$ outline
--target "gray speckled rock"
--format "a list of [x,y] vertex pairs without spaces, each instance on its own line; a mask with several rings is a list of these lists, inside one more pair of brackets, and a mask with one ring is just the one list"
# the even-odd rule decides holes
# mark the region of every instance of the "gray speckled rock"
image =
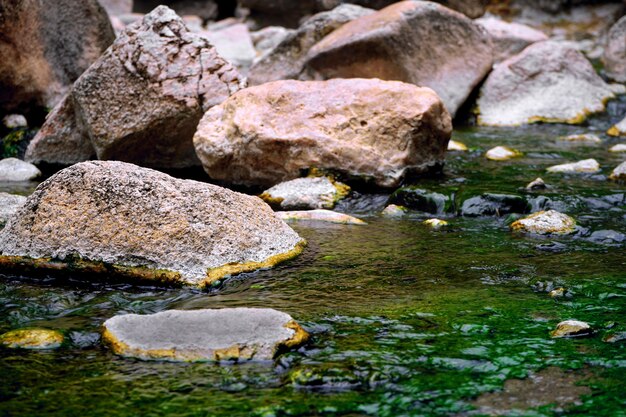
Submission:
[[494,48],[494,62],[498,63],[520,52],[529,45],[536,42],[548,40],[548,37],[542,32],[525,25],[517,23],[510,23],[494,17],[486,17],[475,20],[475,22],[481,25],[490,34]]
[[521,53],[497,65],[482,86],[478,103],[479,112],[478,123],[482,125],[509,126],[538,122],[581,123],[588,115],[605,109],[605,102],[615,96],[611,88],[599,76],[584,55],[571,47],[559,42],[547,41],[531,44]]
[[332,209],[338,200],[346,196],[351,191],[349,187],[343,184],[332,181],[326,177],[307,177],[292,180],[278,184],[270,188],[261,194],[260,197],[269,204],[284,210],[317,209]]
[[290,315],[276,310],[264,308],[226,308],[183,311],[179,310],[171,310],[149,315],[128,314],[113,317],[105,322],[103,338],[117,355],[145,359],[155,359],[181,361],[217,361],[272,360],[281,349],[297,347],[307,341],[308,335],[293,319]]
[[171,282],[201,286],[211,284],[226,275],[268,267],[297,255],[302,249],[304,242],[288,225],[276,218],[272,210],[259,198],[238,193],[213,185],[187,180],[176,179],[156,171],[117,161],[95,161],[76,164],[59,172],[41,184],[0,233],[0,266],[9,267],[23,266],[57,270],[70,269],[80,272]]
[[8,158],[0,160],[0,181],[11,182],[30,181],[40,176],[41,172],[32,164],[16,158]]
[[604,63],[607,76],[612,79],[619,82],[626,82],[626,16],[624,16],[615,23],[611,28],[608,33],[602,59]]
[[620,181],[626,180],[626,161],[624,161],[613,170],[609,177],[609,179],[614,180],[622,180]]
[[318,42],[330,33],[348,22],[363,16],[374,13],[374,10],[350,4],[344,4],[330,11],[319,13],[309,18],[296,30],[291,32],[270,52],[254,64],[250,70],[249,81],[251,85],[257,85],[272,81],[286,79],[298,79],[304,71],[308,51]]
[[4,226],[4,225],[13,214],[21,207],[25,204],[27,198],[23,196],[16,195],[0,192],[0,226]]

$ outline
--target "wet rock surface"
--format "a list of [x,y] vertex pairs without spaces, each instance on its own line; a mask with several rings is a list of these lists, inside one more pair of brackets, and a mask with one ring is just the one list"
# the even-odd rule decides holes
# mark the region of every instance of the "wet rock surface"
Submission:
[[335,205],[337,201],[349,194],[350,188],[344,184],[338,183],[326,177],[308,177],[296,179],[278,184],[263,192],[259,197],[272,206],[285,210],[318,209],[332,209]]
[[37,350],[44,349],[54,349],[60,347],[64,339],[63,335],[57,331],[46,329],[19,329],[17,330],[13,330],[0,335],[0,345],[10,348],[33,349]]
[[411,209],[434,214],[441,214],[450,211],[453,205],[452,199],[448,196],[416,187],[402,187],[394,192],[389,198],[389,202],[395,204]]
[[600,171],[600,167],[598,162],[594,159],[586,159],[578,162],[568,163],[551,166],[547,168],[547,172],[554,173],[562,173],[569,174],[573,173],[584,174],[591,174],[596,173]]
[[512,230],[521,232],[537,234],[568,234],[574,232],[576,223],[574,219],[567,215],[553,210],[547,210],[534,213],[529,216],[514,222],[510,226]]
[[233,192],[220,187],[188,180],[179,180],[162,173],[121,162],[98,161],[81,163],[61,171],[40,185],[0,234],[0,261],[4,267],[81,271],[95,276],[108,274],[122,277],[201,286],[211,284],[226,275],[270,267],[299,253],[304,242],[291,228],[276,218],[270,208],[257,198]]
[[279,81],[245,89],[208,111],[201,120],[194,138],[196,150],[205,170],[213,179],[248,185],[273,185],[279,182],[300,177],[302,172],[314,169],[339,173],[341,179],[358,179],[383,187],[394,187],[406,174],[427,172],[442,164],[451,129],[450,116],[437,96],[432,90],[398,82],[362,79],[321,81],[323,82]]
[[460,215],[465,216],[500,216],[512,213],[519,213],[521,214],[530,212],[530,206],[528,202],[524,197],[515,195],[485,193],[484,195],[469,198],[464,201],[460,208]]
[[577,320],[566,320],[557,324],[556,329],[550,333],[553,338],[575,337],[588,336],[592,333],[592,329],[588,323]]
[[104,330],[103,339],[115,353],[122,356],[150,360],[195,361],[271,361],[280,351],[300,346],[308,339],[309,335],[287,314],[273,309],[251,308],[227,308],[225,309],[207,309],[186,311],[178,310],[171,310],[149,315],[141,315],[131,314],[116,316],[106,321],[103,326]]
[[613,170],[609,176],[609,179],[617,181],[622,181],[626,180],[626,161],[624,161],[614,169]]
[[276,216],[281,219],[287,221],[300,221],[321,222],[342,224],[355,225],[362,225],[366,224],[364,221],[355,217],[329,210],[321,209],[314,209],[316,210],[296,211],[281,211],[276,213]]

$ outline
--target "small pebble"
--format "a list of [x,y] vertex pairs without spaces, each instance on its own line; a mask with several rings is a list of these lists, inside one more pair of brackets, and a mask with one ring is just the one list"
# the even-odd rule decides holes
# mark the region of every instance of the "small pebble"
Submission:
[[542,190],[547,188],[546,184],[542,178],[539,177],[534,180],[528,184],[526,185],[525,189],[528,190]]
[[485,155],[487,159],[495,161],[505,161],[522,155],[519,151],[506,147],[502,146],[497,146],[487,151]]
[[550,333],[553,338],[559,338],[576,337],[587,336],[592,333],[592,328],[588,323],[576,320],[566,320],[557,324],[557,326],[555,330]]
[[406,207],[393,204],[391,204],[387,205],[381,213],[381,214],[386,217],[400,217],[405,215],[406,213]]
[[448,222],[444,220],[433,218],[434,219],[429,219],[424,221],[423,224],[424,224],[433,228],[438,228],[443,227],[448,225]]
[[467,146],[463,143],[458,141],[453,140],[449,140],[447,151],[458,151],[463,152],[468,150]]

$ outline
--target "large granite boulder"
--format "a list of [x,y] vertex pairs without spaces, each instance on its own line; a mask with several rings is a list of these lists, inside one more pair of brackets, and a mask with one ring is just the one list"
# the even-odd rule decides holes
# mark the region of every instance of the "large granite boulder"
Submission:
[[604,50],[603,61],[607,76],[612,79],[619,82],[626,83],[626,16],[625,16],[612,26],[608,33]]
[[117,355],[148,360],[200,361],[266,361],[272,359],[283,350],[298,347],[309,339],[308,333],[287,314],[270,308],[223,308],[225,309],[181,310],[171,310],[149,315],[126,314],[113,317],[104,323],[103,339]]
[[347,23],[327,36],[309,51],[307,64],[310,78],[321,79],[362,77],[404,81],[433,89],[441,98],[449,112],[453,115],[490,70],[493,62],[491,39],[484,29],[462,14],[432,2],[422,1],[403,1],[385,8],[373,14],[365,16]]
[[115,36],[106,12],[96,0],[21,0],[0,0],[0,87],[0,112],[17,112],[28,115],[41,108],[41,112],[56,105],[74,82],[101,54],[114,40]]
[[194,137],[194,143],[205,170],[214,179],[240,184],[270,186],[283,181],[296,178],[313,169],[336,173],[342,178],[349,180],[357,179],[385,187],[396,187],[406,174],[425,172],[442,165],[451,131],[451,122],[449,114],[438,97],[432,90],[400,82],[363,79],[337,79],[326,81],[278,81],[244,89],[205,114]]
[[488,32],[491,37],[494,49],[494,62],[498,63],[507,59],[517,54],[529,45],[533,43],[548,40],[548,37],[542,32],[525,25],[517,23],[510,23],[494,17],[486,17],[475,20],[479,24]]
[[62,102],[48,119],[28,152],[27,159],[48,162],[63,162],[55,151],[48,159],[43,148],[58,147],[59,138],[68,137],[68,147],[80,148],[81,152],[67,158],[71,163],[89,153],[90,146],[81,141],[89,141],[98,159],[114,159],[157,168],[181,168],[199,165],[192,143],[192,138],[199,120],[205,111],[224,100],[244,85],[235,68],[218,55],[214,47],[205,39],[187,30],[182,20],[170,8],[159,6],[141,21],[126,28],[113,44],[74,84],[67,102]]
[[227,275],[268,267],[297,255],[302,249],[304,242],[290,227],[275,217],[270,207],[257,197],[244,195],[213,185],[187,180],[176,179],[159,172],[118,161],[93,161],[76,164],[59,172],[41,184],[9,221],[0,234],[0,267],[27,268],[38,270],[69,270],[73,272],[132,278],[201,286],[209,285]]
[[604,110],[606,101],[614,97],[614,92],[597,74],[591,64],[584,55],[570,46],[559,42],[547,41],[532,44],[521,53],[497,65],[482,87],[478,101],[479,114],[478,123],[482,125],[511,126],[537,122],[569,123],[574,124],[583,122],[588,114]]
[[312,47],[330,33],[348,22],[360,17],[373,13],[373,10],[354,5],[345,4],[329,11],[316,14],[308,19],[295,31],[289,33],[277,46],[255,63],[250,70],[249,81],[251,85],[257,85],[271,81],[287,79],[296,79],[302,76],[305,66],[307,54]]

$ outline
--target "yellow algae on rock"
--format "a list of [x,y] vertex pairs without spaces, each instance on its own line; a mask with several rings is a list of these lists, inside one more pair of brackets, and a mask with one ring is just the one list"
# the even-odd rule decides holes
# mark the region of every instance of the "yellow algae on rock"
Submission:
[[443,227],[448,225],[448,222],[444,220],[434,218],[432,219],[427,219],[422,223],[426,225],[433,228],[438,228]]
[[574,219],[567,215],[553,210],[547,210],[534,213],[526,217],[516,221],[511,224],[510,227],[513,231],[538,234],[568,234],[574,232],[576,223]]
[[0,337],[0,344],[10,348],[39,349],[53,349],[57,348],[63,343],[64,337],[60,332],[54,330],[44,329],[16,329],[3,334]]
[[464,143],[454,140],[450,140],[448,144],[447,150],[450,151],[458,151],[463,152],[468,150],[468,148]]

